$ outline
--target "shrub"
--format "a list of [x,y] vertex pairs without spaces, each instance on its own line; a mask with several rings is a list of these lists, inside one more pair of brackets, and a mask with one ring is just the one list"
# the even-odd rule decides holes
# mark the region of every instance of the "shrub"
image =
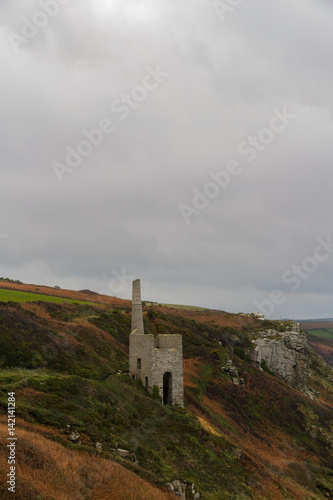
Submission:
[[162,400],[159,391],[159,387],[156,385],[153,386],[152,395],[152,399],[161,403],[162,403]]

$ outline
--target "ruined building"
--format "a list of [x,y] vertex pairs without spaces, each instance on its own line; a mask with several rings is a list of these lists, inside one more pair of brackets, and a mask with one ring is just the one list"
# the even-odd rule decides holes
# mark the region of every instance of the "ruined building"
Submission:
[[140,284],[140,280],[133,281],[132,310],[132,325],[129,343],[129,366],[130,376],[134,379],[139,377],[147,390],[152,393],[154,385],[158,387],[163,404],[184,406],[182,346],[182,336],[177,334],[160,334],[155,340],[153,335],[144,333]]

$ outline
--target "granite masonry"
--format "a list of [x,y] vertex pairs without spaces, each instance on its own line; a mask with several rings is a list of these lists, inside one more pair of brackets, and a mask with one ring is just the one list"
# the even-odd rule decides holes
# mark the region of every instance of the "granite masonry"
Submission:
[[152,394],[154,386],[157,387],[163,404],[183,406],[184,402],[183,375],[182,336],[177,334],[159,334],[155,340],[154,335],[144,333],[142,309],[140,280],[133,281],[132,306],[132,329],[129,341],[129,371],[132,379],[136,379],[140,378],[148,392]]

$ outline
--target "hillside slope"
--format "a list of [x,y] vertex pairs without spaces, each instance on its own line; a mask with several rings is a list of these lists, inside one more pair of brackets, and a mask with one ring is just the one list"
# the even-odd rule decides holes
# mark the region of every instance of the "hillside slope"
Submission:
[[[0,408],[3,424],[7,409],[7,393],[13,391],[16,395],[17,427],[22,433],[28,458],[21,456],[22,473],[18,469],[16,498],[28,498],[19,492],[30,486],[41,499],[71,498],[116,498],[109,495],[115,481],[105,473],[101,474],[104,491],[90,487],[92,479],[87,476],[83,480],[79,472],[89,460],[97,464],[101,460],[106,471],[109,463],[119,463],[159,489],[156,498],[166,498],[165,484],[178,479],[193,483],[203,499],[310,499],[333,498],[333,373],[314,353],[310,360],[310,385],[318,392],[317,400],[312,400],[269,373],[251,364],[248,354],[252,347],[253,334],[264,328],[285,328],[280,322],[261,322],[251,317],[211,311],[193,311],[159,307],[147,307],[144,314],[145,330],[150,333],[182,333],[184,343],[185,409],[169,408],[152,399],[140,383],[131,381],[126,373],[128,369],[128,336],[130,332],[130,310],[127,303],[114,305],[102,304],[57,304],[44,302],[16,303],[0,303]],[[67,492],[69,475],[63,470],[47,479],[50,485],[47,491],[32,478],[47,466],[53,470],[62,453],[72,454],[81,493],[65,493],[60,498],[54,488]],[[135,499],[155,498],[149,485],[138,480]],[[44,439],[57,446],[52,457],[45,457],[41,451],[45,445]],[[126,493],[126,472],[119,474],[119,491]],[[122,458],[117,449],[127,450],[132,454],[127,458]],[[3,481],[0,485],[0,495],[6,499],[6,488]],[[37,458],[29,459],[29,448],[35,449]],[[3,467],[6,450],[2,449],[1,458]],[[102,451],[96,450],[96,443],[101,443]],[[42,443],[39,451],[32,443]],[[30,473],[23,472],[29,464]],[[236,375],[229,370],[231,363]],[[69,440],[73,434],[80,438]]]

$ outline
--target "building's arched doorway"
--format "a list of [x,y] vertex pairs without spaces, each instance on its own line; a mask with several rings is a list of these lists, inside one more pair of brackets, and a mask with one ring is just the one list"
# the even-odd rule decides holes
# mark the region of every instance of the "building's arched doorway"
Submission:
[[166,372],[163,377],[163,404],[166,405],[172,405],[172,375],[170,372]]

